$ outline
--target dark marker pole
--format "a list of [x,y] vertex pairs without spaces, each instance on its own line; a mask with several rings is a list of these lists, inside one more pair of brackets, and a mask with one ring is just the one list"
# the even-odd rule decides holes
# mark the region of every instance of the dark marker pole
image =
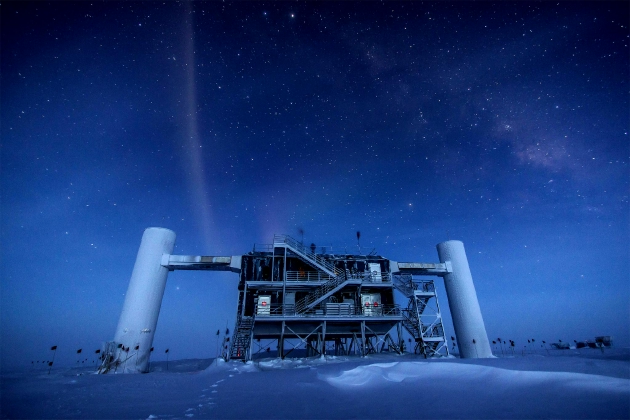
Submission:
[[115,365],[115,369],[114,373],[118,372],[117,371],[117,368],[120,363],[120,355],[124,348],[121,342],[117,345],[117,349],[119,349],[119,350],[117,354],[117,359]]
[[168,372],[168,367],[169,353],[169,349],[166,349],[165,354],[166,352],[167,362],[167,370]]
[[123,351],[127,354],[125,354],[125,359],[123,369],[123,373],[126,373],[126,363],[128,359],[128,357],[129,347],[123,347]]
[[218,365],[219,351],[219,342],[218,344],[220,334],[220,330],[218,328],[216,335],[216,355],[215,360],[217,365]]

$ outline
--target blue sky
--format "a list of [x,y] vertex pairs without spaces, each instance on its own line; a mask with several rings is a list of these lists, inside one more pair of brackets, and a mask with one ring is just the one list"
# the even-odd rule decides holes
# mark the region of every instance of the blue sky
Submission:
[[[630,345],[628,229],[628,4],[623,2],[303,3],[8,2],[2,4],[1,307],[2,364],[16,364],[46,358],[52,345],[59,345],[59,356],[73,363],[75,348],[95,348],[112,339],[143,230],[155,225],[176,231],[176,254],[235,255],[250,251],[254,243],[269,243],[274,232],[295,235],[303,228],[305,241],[338,247],[356,247],[355,231],[362,231],[361,245],[397,261],[437,262],[436,243],[452,238],[464,241],[489,336],[516,339],[579,340],[612,334],[620,345]],[[181,357],[214,357],[216,329],[232,326],[236,303],[236,275],[176,272],[170,274],[155,339],[156,349],[168,348]],[[439,297],[451,335],[445,292]]]

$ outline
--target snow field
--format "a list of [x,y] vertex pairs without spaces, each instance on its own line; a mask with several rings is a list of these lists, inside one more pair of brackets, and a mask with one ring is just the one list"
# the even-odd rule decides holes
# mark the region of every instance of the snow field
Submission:
[[456,359],[426,360],[411,356],[384,355],[365,357],[331,357],[315,359],[269,359],[252,362],[215,362],[203,371],[177,371],[188,361],[171,362],[171,370],[142,374],[92,375],[86,370],[74,369],[49,375],[28,373],[2,374],[2,418],[152,418],[156,419],[193,418],[282,418],[286,419],[417,418],[630,418],[630,360],[626,357],[611,360],[574,357],[466,360]]

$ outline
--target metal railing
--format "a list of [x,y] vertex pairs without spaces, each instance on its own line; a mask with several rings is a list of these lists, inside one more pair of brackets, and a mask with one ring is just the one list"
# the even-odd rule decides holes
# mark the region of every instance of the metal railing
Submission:
[[414,281],[412,275],[408,274],[394,274],[396,275],[391,275],[391,277],[394,287],[403,293],[406,297],[411,298],[415,291],[425,292],[430,293],[435,293],[435,286],[433,281]]
[[350,280],[342,276],[332,278],[327,282],[318,287],[315,291],[307,295],[296,303],[296,309],[299,313],[303,312],[316,304],[328,295],[332,293],[340,286],[344,283],[348,282]]
[[442,324],[440,319],[436,319],[431,325],[425,326],[423,324],[423,331],[422,333],[423,337],[431,338],[436,337],[444,337],[444,332]]
[[317,271],[286,271],[286,280],[289,281],[319,282],[332,280],[330,279],[334,278],[325,273]]
[[364,272],[359,273],[355,272],[356,273],[349,272],[347,276],[350,279],[360,279],[364,282],[379,283],[386,283],[392,281],[392,275],[388,273],[384,273]]
[[[363,255],[372,256],[377,254],[374,248],[359,247],[357,254],[351,251],[357,246],[334,246],[331,245],[327,246],[317,246],[315,251],[319,254],[334,255]],[[253,252],[272,252],[274,245],[272,244],[261,244],[255,243],[253,247]],[[365,249],[369,249],[370,252],[364,252]],[[311,249],[310,245],[308,248]]]
[[401,312],[403,319],[403,325],[409,332],[415,338],[419,338],[421,335],[421,329],[420,331],[421,325],[419,321],[414,312],[407,309]]
[[397,274],[392,276],[392,280],[394,287],[400,291],[405,297],[409,298],[412,296],[414,291],[417,287],[413,280],[412,276],[409,274]]
[[298,255],[325,271],[332,276],[336,276],[339,274],[339,270],[329,261],[321,256],[315,253],[309,248],[298,242],[298,241],[287,235],[274,235],[274,246],[281,244],[288,245]]
[[377,316],[381,317],[394,316],[401,316],[401,311],[399,305],[395,304],[383,304],[376,307],[373,306],[369,307],[365,307],[359,308],[362,315],[367,316]]
[[[286,271],[286,277],[287,281],[293,281],[316,282],[329,281],[335,277],[333,277],[324,273],[315,271]],[[388,273],[380,273],[376,274],[372,273],[362,273],[347,273],[347,278],[351,280],[359,279],[363,282],[380,283],[384,283],[391,282],[392,276]]]
[[273,252],[273,244],[254,244],[253,251],[254,252]]
[[254,317],[244,317],[239,316],[236,325],[236,330],[233,334],[229,352],[229,358],[234,359],[239,358],[243,359],[247,358],[247,352],[251,344],[251,333],[254,323]]
[[359,316],[382,317],[399,317],[405,311],[401,311],[400,306],[396,304],[389,304],[366,308],[352,304],[345,303],[329,304],[319,306],[300,313],[296,312],[296,305],[292,304],[272,304],[263,310],[258,312],[256,316],[258,321],[266,317],[296,316],[303,317],[340,316],[355,317]]
[[296,312],[301,313],[313,306],[339,288],[344,283],[354,281],[381,283],[390,281],[391,275],[387,273],[359,273],[351,274],[347,269],[344,276],[340,275],[330,278],[330,280],[320,286],[315,290],[297,302],[296,303]]

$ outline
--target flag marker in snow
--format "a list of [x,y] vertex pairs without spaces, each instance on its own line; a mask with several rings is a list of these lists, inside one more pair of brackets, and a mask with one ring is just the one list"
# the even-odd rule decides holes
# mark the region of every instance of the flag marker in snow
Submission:
[[51,347],[51,351],[53,351],[53,355],[52,362],[51,360],[48,364],[49,367],[48,374],[50,374],[51,369],[53,365],[56,353],[57,347],[57,345],[55,345]]

